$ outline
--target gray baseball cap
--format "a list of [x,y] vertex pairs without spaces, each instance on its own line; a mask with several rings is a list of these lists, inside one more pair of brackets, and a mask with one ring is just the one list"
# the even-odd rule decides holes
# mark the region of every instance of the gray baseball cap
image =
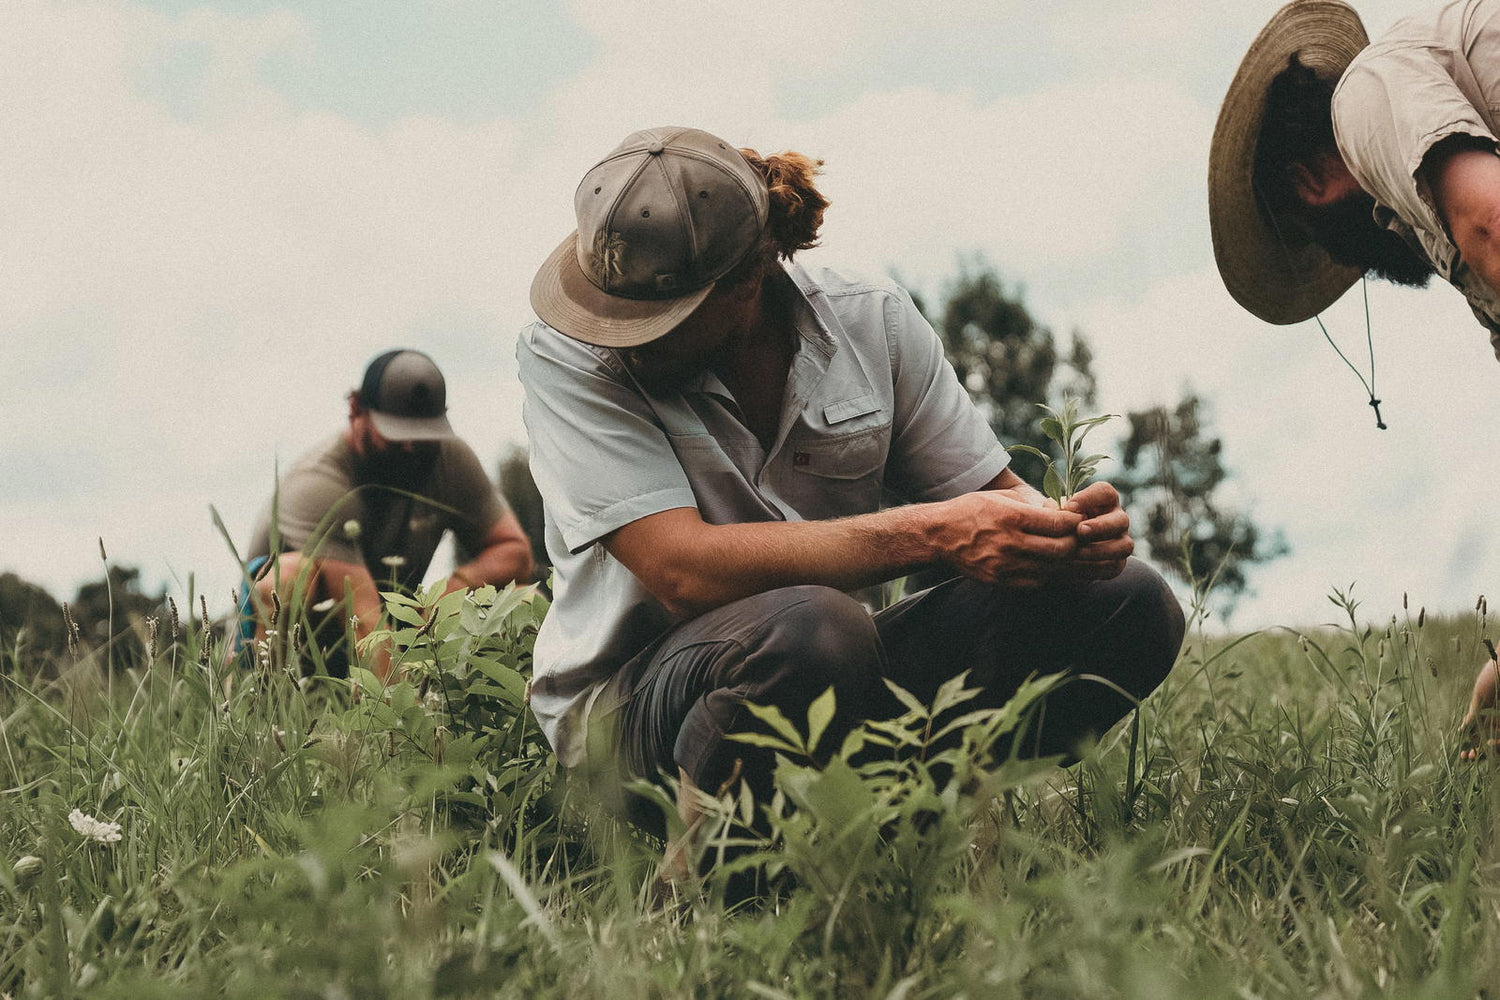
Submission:
[[394,349],[377,356],[367,366],[359,393],[361,403],[370,413],[373,424],[381,436],[392,441],[416,441],[439,440],[455,437],[455,433],[446,415],[446,385],[442,373],[428,355],[412,349]]
[[663,336],[695,310],[722,277],[740,263],[759,242],[769,211],[765,182],[733,146],[701,129],[661,127],[634,132],[585,175],[575,194],[576,231],[561,243],[537,272],[529,291],[533,309],[544,322],[572,338],[599,346],[628,348]]

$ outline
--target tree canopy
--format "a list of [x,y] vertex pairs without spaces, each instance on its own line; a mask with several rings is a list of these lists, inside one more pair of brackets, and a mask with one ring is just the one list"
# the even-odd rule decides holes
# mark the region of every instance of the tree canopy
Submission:
[[[1213,581],[1221,602],[1227,609],[1248,585],[1248,567],[1286,553],[1285,543],[1263,531],[1247,514],[1230,506],[1219,490],[1230,474],[1223,461],[1223,442],[1208,425],[1205,404],[1189,390],[1176,405],[1151,407],[1126,414],[1126,433],[1119,445],[1118,470],[1106,477],[1117,487],[1132,518],[1132,533],[1153,560],[1185,581]],[[1055,456],[1055,445],[1040,431],[1040,402],[1058,409],[1070,394],[1088,409],[1095,401],[1094,357],[1084,333],[1072,331],[1065,341],[1030,313],[1020,289],[1007,289],[994,267],[982,258],[961,259],[958,274],[943,290],[942,304],[928,314],[959,377],[1001,441],[1009,445],[1028,445]],[[1028,455],[1017,455],[1013,465],[1027,481],[1041,481],[1041,461]]]

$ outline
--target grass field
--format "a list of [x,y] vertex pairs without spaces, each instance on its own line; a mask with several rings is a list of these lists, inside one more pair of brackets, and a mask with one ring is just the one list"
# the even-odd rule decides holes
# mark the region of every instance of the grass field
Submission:
[[[1496,847],[1497,789],[1490,766],[1459,763],[1456,722],[1482,651],[1486,619],[1329,604],[1331,626],[1227,639],[1193,633],[1168,684],[1075,768],[1016,761],[976,771],[953,750],[954,780],[924,763],[782,767],[773,837],[755,858],[775,888],[760,900],[726,913],[723,873],[668,902],[649,891],[657,848],[597,814],[559,771],[524,709],[524,669],[544,601],[522,590],[394,605],[407,680],[384,691],[366,674],[357,701],[339,681],[300,682],[295,624],[243,668],[197,620],[141,625],[157,649],[138,665],[108,670],[109,650],[79,650],[54,670],[36,676],[23,646],[0,653],[0,997],[805,997],[1500,997],[1500,859]],[[974,749],[1015,715],[968,719],[966,745]],[[875,736],[923,741],[924,718]]]

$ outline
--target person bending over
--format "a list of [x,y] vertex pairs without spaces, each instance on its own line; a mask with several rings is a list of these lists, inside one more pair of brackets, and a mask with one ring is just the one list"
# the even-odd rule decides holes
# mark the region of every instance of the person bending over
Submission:
[[[533,572],[532,553],[525,534],[468,444],[456,436],[447,416],[445,380],[435,363],[423,352],[399,348],[381,354],[368,364],[360,388],[349,392],[347,426],[300,457],[280,481],[276,493],[260,517],[247,553],[255,613],[242,618],[243,638],[263,637],[273,611],[273,591],[286,603],[296,591],[310,607],[332,601],[338,606],[320,639],[330,649],[329,671],[342,674],[347,668],[341,641],[346,615],[354,615],[357,638],[382,626],[381,589],[418,587],[445,532],[453,532],[461,561],[448,577],[447,591],[528,580]],[[377,651],[371,667],[384,681],[391,671],[388,651]]]

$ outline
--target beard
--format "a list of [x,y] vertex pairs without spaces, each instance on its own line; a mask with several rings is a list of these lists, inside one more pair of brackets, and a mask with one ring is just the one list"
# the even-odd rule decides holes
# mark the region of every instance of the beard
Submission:
[[1361,192],[1327,205],[1303,207],[1302,212],[1317,242],[1333,261],[1403,286],[1424,288],[1436,271],[1426,257],[1395,232],[1379,224],[1373,217],[1374,199],[1366,193]]
[[357,462],[360,483],[419,493],[425,488],[440,452],[440,444],[436,442],[417,442],[408,450],[397,445],[369,451]]

